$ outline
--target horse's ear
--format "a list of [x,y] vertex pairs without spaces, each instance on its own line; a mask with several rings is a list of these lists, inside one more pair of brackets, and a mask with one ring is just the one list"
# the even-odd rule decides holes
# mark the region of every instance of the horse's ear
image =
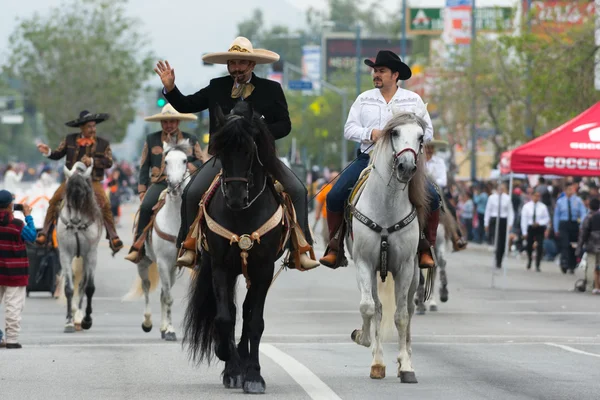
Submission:
[[215,123],[216,121],[216,129],[219,130],[225,123],[225,117],[223,112],[221,106],[217,103],[214,108],[214,110],[216,118]]
[[169,143],[165,142],[162,143],[163,147],[163,152],[166,153],[171,150],[171,145]]
[[189,147],[190,147],[190,142],[189,138],[187,138],[180,140],[177,144],[178,146]]
[[93,168],[93,159],[92,157],[90,166],[85,170],[84,174],[83,174],[85,178],[90,178],[92,174]]
[[63,169],[65,177],[68,179],[71,177],[72,173],[65,165],[63,168]]

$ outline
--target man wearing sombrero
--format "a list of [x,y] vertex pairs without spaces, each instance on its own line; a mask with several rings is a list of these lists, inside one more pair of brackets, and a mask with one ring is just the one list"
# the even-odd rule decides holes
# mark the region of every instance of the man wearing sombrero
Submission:
[[[422,113],[427,124],[423,140],[425,144],[433,139],[433,128],[425,104],[419,95],[411,91],[398,87],[398,80],[408,80],[413,72],[396,54],[388,50],[378,51],[375,61],[367,59],[363,62],[373,69],[372,75],[375,88],[361,93],[352,106],[344,130],[344,135],[347,139],[360,143],[361,147],[357,159],[339,176],[337,181],[326,197],[329,240],[325,255],[320,260],[321,264],[333,268],[342,265],[343,257],[337,257],[341,246],[342,235],[336,235],[344,221],[344,208],[351,189],[357,182],[362,171],[368,166],[373,145],[383,134],[383,129],[393,116],[394,111],[406,111]],[[430,202],[430,211],[424,231],[425,241],[419,244],[420,251],[419,264],[420,268],[432,268],[435,263],[430,250],[435,245],[440,209],[440,198],[433,186],[429,182]]]
[[138,186],[141,202],[134,243],[125,259],[137,263],[142,257],[143,253],[142,249],[145,241],[145,235],[142,234],[152,218],[153,208],[157,203],[160,195],[167,187],[164,160],[163,143],[169,143],[173,145],[185,139],[189,140],[190,148],[188,156],[188,170],[192,172],[202,165],[202,161],[205,157],[196,137],[179,129],[180,121],[188,121],[197,120],[197,115],[180,113],[170,104],[166,104],[159,113],[145,118],[146,121],[155,122],[160,122],[162,130],[149,134],[143,148],[140,163]]
[[[285,97],[280,83],[258,77],[252,72],[256,64],[269,64],[279,60],[279,55],[267,50],[255,49],[247,38],[237,37],[227,51],[207,54],[202,57],[205,62],[227,65],[229,75],[211,80],[208,86],[192,95],[184,96],[175,85],[175,74],[169,63],[160,61],[155,69],[164,86],[163,92],[168,101],[180,112],[193,113],[208,109],[210,117],[210,133],[215,132],[217,124],[216,110],[218,106],[226,116],[238,101],[249,101],[255,111],[262,115],[272,135],[277,139],[287,136],[291,130],[291,123]],[[178,265],[190,265],[195,261],[196,241],[188,231],[196,216],[201,198],[221,168],[220,163],[211,161],[204,164],[183,193],[182,223],[177,245],[183,241],[182,247],[186,250],[178,260]],[[282,165],[285,175],[275,177],[283,186],[292,199],[298,220],[307,242],[312,246],[312,240],[308,225],[307,191],[304,185],[289,168]],[[320,264],[305,253],[300,255],[300,266],[289,266],[306,270],[316,267]]]
[[[108,119],[109,114],[94,114],[85,110],[80,113],[79,118],[65,123],[70,127],[80,127],[80,132],[67,135],[53,152],[47,144],[38,144],[37,148],[43,155],[53,160],[59,160],[66,156],[65,166],[70,170],[76,162],[81,161],[87,166],[93,165],[92,174],[92,185],[98,204],[101,208],[110,247],[113,251],[113,255],[124,246],[117,234],[109,201],[103,188],[104,171],[113,165],[112,152],[108,141],[96,136],[96,125]],[[36,241],[40,244],[46,243],[49,232],[57,217],[59,212],[58,206],[63,197],[66,185],[63,181],[50,200],[43,227]]]
[[[444,147],[448,145],[447,141],[437,140],[433,140],[425,145],[426,166],[429,177],[439,188],[442,196],[445,196],[447,183],[447,168],[443,159],[435,154],[436,149]],[[460,225],[457,220],[456,210],[452,203],[448,201],[444,201],[445,206],[456,221],[456,231],[452,237],[453,247],[454,251],[460,251],[466,249],[467,243],[462,236]]]

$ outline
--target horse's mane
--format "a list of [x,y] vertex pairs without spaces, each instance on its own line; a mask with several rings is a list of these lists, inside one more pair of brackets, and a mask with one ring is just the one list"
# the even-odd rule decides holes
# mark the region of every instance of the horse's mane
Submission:
[[66,198],[67,204],[75,210],[79,211],[83,216],[88,217],[90,221],[96,221],[102,218],[100,210],[96,202],[95,195],[89,180],[79,173],[75,173],[70,177],[68,179],[66,185]]
[[[429,208],[430,196],[427,187],[427,175],[425,161],[425,157],[419,155],[417,162],[417,171],[410,181],[408,186],[409,192],[409,200],[415,206],[420,226],[423,227],[430,211]],[[371,160],[371,164],[381,154],[386,154],[383,150],[388,147],[394,129],[400,126],[413,123],[419,125],[424,133],[427,127],[427,123],[424,119],[412,112],[399,112],[394,115],[386,125],[383,130],[383,136],[376,142]]]
[[191,146],[187,140],[186,140],[178,142],[176,145],[170,145],[166,153],[170,152],[171,151],[180,151],[186,154],[188,154],[189,149],[190,151]]
[[219,129],[211,135],[209,146],[209,153],[214,155],[220,157],[234,149],[243,151],[249,154],[253,154],[255,143],[258,152],[258,156],[268,172],[276,178],[282,176],[282,164],[277,157],[277,153],[275,145],[275,141],[266,124],[258,114],[253,111],[250,104],[244,101],[240,101],[234,107],[229,115],[223,116],[218,111]]

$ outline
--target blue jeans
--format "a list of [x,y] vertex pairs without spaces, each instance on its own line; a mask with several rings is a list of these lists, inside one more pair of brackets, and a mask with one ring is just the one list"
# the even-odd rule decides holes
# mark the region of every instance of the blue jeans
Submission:
[[[363,170],[368,166],[370,158],[368,154],[364,153],[360,153],[354,162],[345,170],[341,173],[336,182],[328,194],[326,200],[327,210],[336,213],[342,213],[348,198],[352,189],[357,182]],[[428,190],[430,197],[430,210],[434,211],[440,208],[440,198],[433,184],[427,179]]]
[[327,195],[326,202],[327,210],[336,213],[343,213],[346,202],[352,189],[357,182],[362,171],[368,166],[370,158],[368,154],[364,153],[360,153],[354,162],[348,166],[348,168],[341,173],[336,182]]

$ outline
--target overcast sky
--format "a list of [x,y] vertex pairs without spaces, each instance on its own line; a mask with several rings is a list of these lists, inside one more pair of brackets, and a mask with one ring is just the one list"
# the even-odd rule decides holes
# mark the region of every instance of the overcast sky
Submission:
[[[302,11],[311,6],[318,8],[325,1],[321,0],[231,0],[223,1],[201,0],[170,0],[165,2],[156,0],[129,0],[128,9],[130,15],[139,18],[141,22],[140,30],[150,35],[153,50],[159,57],[168,59],[176,71],[176,84],[186,92],[195,91],[207,84],[210,77],[219,76],[222,66],[202,67],[201,57],[204,52],[225,51],[235,36],[237,23],[245,18],[253,8],[262,8],[267,25],[282,24],[297,28],[301,27],[305,21]],[[44,14],[51,8],[62,5],[65,0],[2,0],[0,11],[0,64],[6,63],[8,37],[18,24],[18,18],[26,18],[37,12]],[[409,5],[416,7],[443,7],[445,0],[409,0]],[[378,7],[394,12],[402,0],[377,0]],[[516,0],[477,0],[477,6],[501,5],[505,6],[514,4]],[[158,77],[155,84],[160,85]]]

